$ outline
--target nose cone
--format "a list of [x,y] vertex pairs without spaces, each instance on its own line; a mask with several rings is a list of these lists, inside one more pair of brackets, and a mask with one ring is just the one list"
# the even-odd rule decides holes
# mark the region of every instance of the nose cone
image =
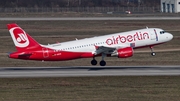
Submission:
[[173,39],[173,35],[169,33],[168,34],[167,36],[168,40],[172,40]]

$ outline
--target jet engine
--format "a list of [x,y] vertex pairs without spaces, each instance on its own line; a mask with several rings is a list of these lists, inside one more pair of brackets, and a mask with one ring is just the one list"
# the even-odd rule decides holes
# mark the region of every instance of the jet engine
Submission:
[[110,55],[113,56],[117,56],[119,58],[125,58],[133,56],[133,48],[131,47],[125,47],[127,48],[118,49],[117,52],[116,52]]

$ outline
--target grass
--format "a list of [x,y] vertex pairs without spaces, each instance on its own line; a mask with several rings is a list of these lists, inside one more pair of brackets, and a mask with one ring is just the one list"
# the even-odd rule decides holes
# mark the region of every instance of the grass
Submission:
[[40,12],[36,13],[32,12],[34,13],[29,12],[17,13],[19,12],[11,13],[1,13],[0,17],[165,17],[163,16],[172,17],[176,17],[180,16],[177,12],[177,14],[175,13],[157,13],[159,12],[152,13],[148,13],[140,14],[132,12],[132,14],[125,14],[125,11],[124,13],[122,12],[116,12],[112,14],[107,14],[107,12],[98,12],[100,13],[94,12],[69,12],[63,11],[65,12]]
[[180,83],[179,76],[126,76],[123,76],[119,77],[72,77],[50,78],[8,78],[0,79],[0,97],[1,101],[37,101],[42,101],[46,100],[55,101],[122,101],[120,100],[127,101],[175,101],[179,100],[180,96],[179,97],[180,91],[180,86],[179,88]]
[[[105,12],[103,13],[87,13],[81,12],[83,13],[79,12],[41,12],[43,13],[39,12],[37,13],[33,13],[27,12],[29,13],[22,12],[24,13],[19,13],[15,12],[17,13],[1,13],[0,17],[102,17],[107,16],[105,17],[110,17],[115,16],[113,17],[122,16],[128,16],[130,15],[122,14],[112,14],[114,15],[110,14],[106,14]],[[179,16],[175,14],[170,14],[172,17],[172,15],[175,16]],[[153,13],[152,16],[154,15]]]
[[180,21],[178,20],[174,20],[168,21],[162,20],[160,21],[1,21],[0,26],[1,31],[0,34],[4,36],[10,35],[6,33],[8,32],[7,31],[6,24],[11,23],[16,23],[20,26],[26,30],[26,32],[31,33],[29,34],[34,36],[43,35],[66,35],[64,34],[73,35],[85,35],[83,34],[90,35],[97,35],[108,34],[112,33],[119,32],[127,31],[136,29],[145,28],[146,26],[151,27],[155,27],[162,28],[169,32],[171,32],[175,35],[179,34],[180,29],[179,31],[180,24],[179,26]]

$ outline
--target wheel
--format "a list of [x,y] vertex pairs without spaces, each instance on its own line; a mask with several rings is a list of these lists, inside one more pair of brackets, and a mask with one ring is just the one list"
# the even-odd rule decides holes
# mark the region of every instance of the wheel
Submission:
[[154,52],[152,52],[151,55],[154,56],[157,54]]
[[94,58],[91,62],[92,65],[97,65],[97,62]]
[[107,65],[106,64],[106,63],[103,59],[101,62],[100,60],[100,65],[103,66]]

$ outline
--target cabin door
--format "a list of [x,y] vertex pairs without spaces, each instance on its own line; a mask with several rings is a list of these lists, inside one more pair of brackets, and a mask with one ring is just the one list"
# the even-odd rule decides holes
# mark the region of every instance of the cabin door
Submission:
[[43,53],[43,57],[46,58],[50,57],[49,56],[49,52],[47,48],[42,48]]

